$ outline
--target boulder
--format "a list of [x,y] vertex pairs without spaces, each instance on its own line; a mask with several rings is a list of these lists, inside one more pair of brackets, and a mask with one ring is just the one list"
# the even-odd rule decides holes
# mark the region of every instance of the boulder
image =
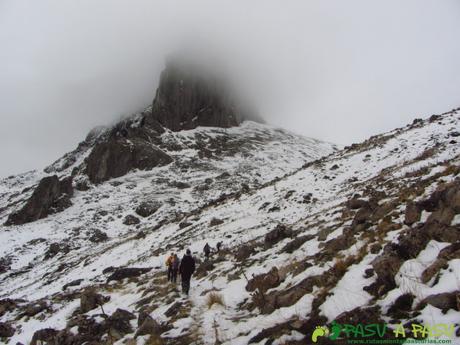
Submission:
[[80,311],[81,313],[85,313],[96,308],[101,305],[102,305],[110,300],[110,296],[104,296],[100,294],[96,293],[95,289],[91,288],[87,288],[81,293],[80,300]]
[[407,225],[411,225],[421,220],[421,212],[422,211],[419,206],[415,203],[411,201],[406,204],[405,215],[404,223]]
[[456,242],[448,246],[441,250],[437,258],[441,258],[446,260],[459,259],[460,259],[460,242]]
[[79,286],[84,279],[77,279],[75,280],[74,280],[68,283],[63,286],[62,290],[66,290],[68,287]]
[[94,243],[98,243],[103,242],[108,240],[108,235],[104,232],[98,229],[94,229],[88,239],[90,241]]
[[138,218],[133,215],[128,215],[124,218],[123,223],[123,224],[128,225],[136,225],[140,223],[140,222],[139,218]]
[[142,217],[148,217],[153,214],[161,207],[161,203],[155,202],[143,202],[135,209],[135,213]]
[[455,243],[460,241],[460,225],[450,226],[440,223],[436,221],[430,222],[427,221],[422,229],[430,238],[440,242],[446,242]]
[[26,316],[31,317],[36,315],[43,311],[47,310],[48,306],[47,302],[43,300],[39,300],[39,301],[32,302],[25,306],[24,310],[20,315],[20,317]]
[[428,217],[427,222],[431,223],[433,222],[437,222],[444,225],[450,225],[455,216],[455,212],[452,208],[448,207],[441,206]]
[[25,302],[25,300],[19,299],[13,299],[8,298],[0,300],[0,317],[7,313],[7,312],[11,312],[17,309],[18,305]]
[[386,245],[384,249],[382,254],[376,257],[371,263],[372,267],[378,278],[378,284],[383,285],[386,291],[393,289],[396,285],[395,280],[395,276],[398,272],[404,260],[400,257],[394,244],[391,243]]
[[256,276],[249,280],[246,286],[246,291],[252,292],[257,289],[263,293],[272,288],[278,286],[281,282],[280,276],[279,276],[277,267],[273,267],[268,273],[262,274]]
[[180,181],[175,181],[171,184],[174,188],[175,187],[179,189],[186,189],[191,187],[192,186],[188,183]]
[[0,274],[3,273],[7,272],[11,267],[11,259],[7,258],[0,258]]
[[235,256],[236,260],[241,261],[243,261],[250,257],[255,251],[254,247],[253,247],[249,245],[241,245],[237,250]]
[[353,210],[358,209],[369,206],[369,202],[365,200],[357,198],[351,198],[347,203],[348,208]]
[[305,236],[301,236],[297,237],[293,240],[285,245],[281,251],[281,252],[285,252],[290,254],[299,248],[306,242],[314,238],[316,236],[312,235],[303,235]]
[[221,219],[216,218],[212,218],[209,225],[212,226],[216,226],[224,223],[225,222]]
[[10,324],[4,322],[0,322],[0,338],[6,338],[14,336],[15,330]]
[[292,230],[290,229],[286,226],[282,224],[278,224],[274,229],[265,235],[264,242],[266,248],[270,248],[270,247],[284,239],[292,236]]
[[453,292],[443,293],[431,295],[427,297],[421,301],[421,305],[429,304],[445,312],[451,309],[458,311],[460,311],[459,308],[458,300],[460,300],[460,291],[455,291]]
[[36,345],[44,343],[46,344],[55,345],[55,339],[58,333],[58,331],[52,328],[44,328],[46,329],[42,329],[35,332],[32,338],[30,345]]
[[429,282],[441,269],[446,268],[448,267],[448,263],[447,259],[439,258],[424,270],[421,276],[421,282],[425,284]]
[[161,327],[150,315],[146,315],[143,319],[141,324],[136,332],[135,337],[136,339],[138,336],[151,335],[159,335],[161,332]]
[[140,268],[131,267],[127,268],[117,268],[108,278],[107,282],[114,280],[118,281],[127,278],[137,277],[148,272],[152,270],[152,268]]
[[186,228],[187,227],[192,225],[192,223],[187,221],[182,221],[184,222],[179,223],[179,228],[182,229]]
[[197,269],[195,274],[196,274],[197,277],[203,277],[205,276],[216,267],[214,265],[211,261],[207,260],[206,260],[200,264]]
[[179,313],[180,310],[182,306],[181,302],[176,302],[166,310],[164,314],[167,317],[171,317]]
[[25,204],[20,210],[9,215],[5,225],[19,225],[35,221],[44,218],[50,214],[59,212],[71,205],[70,198],[73,194],[72,183],[72,177],[64,178],[61,182],[56,175],[45,177],[41,180],[30,197]]
[[399,319],[406,318],[409,316],[406,314],[412,310],[412,306],[415,296],[410,293],[405,293],[397,298],[393,304],[392,304],[388,310],[388,314],[394,317]]
[[55,256],[60,253],[65,254],[66,254],[70,251],[70,247],[68,244],[60,243],[54,242],[56,243],[51,243],[48,249],[45,253],[45,259],[49,259]]
[[130,320],[136,319],[135,315],[128,311],[118,308],[106,321],[108,328],[114,330],[119,333],[124,335],[125,334],[132,333],[133,331],[132,327],[130,323]]
[[370,221],[373,213],[373,209],[368,205],[367,205],[363,207],[362,207],[357,211],[353,220],[352,225],[355,226],[359,224],[362,224],[367,222]]

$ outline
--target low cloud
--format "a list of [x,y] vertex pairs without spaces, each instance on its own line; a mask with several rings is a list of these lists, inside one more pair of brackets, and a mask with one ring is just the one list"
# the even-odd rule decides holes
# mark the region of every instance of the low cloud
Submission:
[[442,112],[460,105],[460,70],[457,65],[460,60],[460,3],[456,0],[420,0],[371,2],[366,0],[296,1],[166,1],[69,0],[33,2],[29,1],[6,0],[0,3],[0,114],[2,121],[0,132],[0,153],[3,159],[0,176],[43,167],[74,147],[93,126],[110,123],[123,116],[141,109],[151,103],[166,56],[174,50],[193,47],[205,56],[217,56],[240,92],[253,102],[266,121],[304,135],[344,144],[359,141],[372,134],[403,125],[416,116]]

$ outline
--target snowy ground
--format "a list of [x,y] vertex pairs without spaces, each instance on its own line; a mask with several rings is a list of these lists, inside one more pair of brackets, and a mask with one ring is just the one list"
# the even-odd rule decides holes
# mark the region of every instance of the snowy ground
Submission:
[[[314,256],[323,252],[325,242],[338,238],[351,223],[350,219],[340,219],[344,202],[369,187],[387,194],[381,201],[393,199],[404,185],[410,182],[410,174],[427,167],[426,177],[447,171],[448,165],[458,165],[460,150],[451,133],[460,131],[458,113],[451,113],[434,122],[425,121],[421,126],[408,126],[375,138],[358,147],[333,152],[333,145],[297,136],[247,121],[241,128],[223,129],[200,128],[190,131],[164,134],[164,140],[186,145],[199,135],[209,138],[217,136],[250,138],[252,148],[236,154],[212,159],[199,159],[195,150],[186,148],[175,153],[175,161],[172,165],[147,171],[138,171],[93,187],[88,191],[76,193],[72,200],[73,206],[63,212],[26,225],[0,228],[0,257],[12,258],[11,271],[1,274],[0,298],[23,298],[31,301],[39,299],[51,300],[51,296],[62,293],[62,285],[83,278],[82,285],[71,289],[78,290],[86,286],[97,285],[101,294],[111,296],[111,301],[103,306],[107,315],[119,308],[138,313],[137,303],[148,288],[156,288],[154,279],[163,275],[165,258],[169,251],[190,248],[196,257],[200,259],[203,246],[207,241],[213,248],[220,240],[230,252],[214,262],[214,269],[205,276],[192,280],[190,304],[184,317],[172,320],[163,314],[176,300],[186,304],[187,299],[176,292],[157,293],[150,315],[160,322],[170,322],[173,328],[161,336],[171,338],[193,335],[195,343],[214,344],[218,341],[225,344],[245,344],[262,330],[293,319],[305,320],[312,311],[312,304],[321,292],[318,286],[291,305],[279,308],[268,314],[247,307],[252,297],[246,288],[248,278],[306,260],[314,265],[296,273],[289,271],[280,286],[267,290],[268,294],[285,290],[310,277],[323,274],[335,264],[339,256],[345,257],[356,255],[366,243],[362,237],[331,260],[316,262]],[[420,300],[435,293],[456,291],[460,289],[460,259],[451,260],[435,286],[420,283],[420,276],[448,243],[431,241],[418,257],[405,262],[400,269],[402,278],[397,281],[397,287],[376,303],[384,309],[398,297],[410,289]],[[342,313],[371,303],[372,296],[361,288],[375,281],[374,277],[364,278],[363,273],[378,254],[366,251],[359,261],[349,266],[318,310],[331,322]],[[78,299],[69,302],[53,303],[51,311],[14,323],[22,326],[10,340],[10,344],[29,341],[36,330],[47,327],[62,329],[78,303]],[[315,235],[290,254],[282,250],[291,239],[287,238],[268,248],[256,247],[256,252],[242,263],[233,257],[236,248],[249,243],[263,243],[265,235],[279,223],[289,225],[298,236]],[[30,195],[17,193],[34,184],[45,174],[39,172],[30,173],[0,181],[1,209]],[[154,267],[141,281],[105,284],[106,277],[101,271],[110,266]],[[151,217],[142,219],[138,226],[125,226],[122,221],[143,200],[154,200],[162,203],[162,207]],[[418,318],[428,323],[458,323],[460,312],[451,310],[446,314],[428,304]],[[45,261],[44,253],[52,242],[67,242],[73,250]],[[456,176],[447,172],[440,178],[434,179],[419,198],[429,195],[441,183],[453,180]],[[107,233],[110,240],[97,244],[89,242],[87,232],[97,228]],[[251,187],[238,196],[206,205],[223,194],[240,191],[243,182]],[[216,291],[223,296],[224,304],[208,306],[207,297],[210,291]],[[404,224],[400,229],[388,232],[383,241],[393,241],[408,227]],[[275,343],[303,338],[300,333],[294,331],[281,337]],[[207,177],[213,179],[210,189],[202,191],[197,189]],[[175,181],[186,182],[191,186],[182,190],[171,185]],[[318,238],[320,230],[333,228],[324,241]],[[0,222],[5,222],[10,207],[0,213]],[[212,218],[222,219],[222,225],[210,226]],[[13,313],[7,313],[0,318],[4,322],[12,319]],[[419,159],[428,149],[435,147],[434,153]],[[192,224],[181,229],[178,224],[186,220]],[[143,344],[149,337],[139,337],[136,344]],[[130,333],[116,344],[134,338]],[[403,217],[394,215],[393,222],[402,222]],[[135,238],[139,231],[145,232],[145,238]],[[55,271],[61,263],[67,264],[61,271]],[[226,171],[230,177],[219,178]],[[404,207],[400,206],[396,211],[403,213]]]

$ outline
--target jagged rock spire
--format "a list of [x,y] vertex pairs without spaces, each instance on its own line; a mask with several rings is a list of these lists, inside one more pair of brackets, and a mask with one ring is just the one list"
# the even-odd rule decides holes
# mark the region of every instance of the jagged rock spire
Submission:
[[223,79],[201,65],[184,62],[181,58],[173,57],[167,60],[165,70],[161,73],[160,81],[152,107],[152,116],[163,126],[171,130],[176,131],[195,128],[199,126],[210,126],[226,128],[239,125],[240,122],[248,117],[242,107],[237,101],[229,86]]

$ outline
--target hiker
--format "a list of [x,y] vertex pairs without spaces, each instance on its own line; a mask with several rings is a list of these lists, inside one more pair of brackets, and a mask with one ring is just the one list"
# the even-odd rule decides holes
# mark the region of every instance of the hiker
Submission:
[[219,253],[221,249],[222,245],[222,242],[220,241],[216,244],[216,249],[218,254]]
[[174,253],[171,253],[169,257],[168,257],[166,261],[166,265],[168,269],[168,281],[172,281],[173,269]]
[[211,251],[210,247],[208,243],[206,243],[203,249],[206,259],[208,259]]
[[188,295],[190,287],[190,283],[191,277],[193,273],[195,270],[195,261],[193,257],[192,258],[190,249],[186,249],[186,253],[182,259],[180,264],[179,271],[181,275],[182,287],[182,291],[186,294]]
[[172,266],[172,282],[175,283],[177,282],[177,275],[179,268],[180,263],[180,259],[178,258],[177,254],[174,254],[174,256]]

